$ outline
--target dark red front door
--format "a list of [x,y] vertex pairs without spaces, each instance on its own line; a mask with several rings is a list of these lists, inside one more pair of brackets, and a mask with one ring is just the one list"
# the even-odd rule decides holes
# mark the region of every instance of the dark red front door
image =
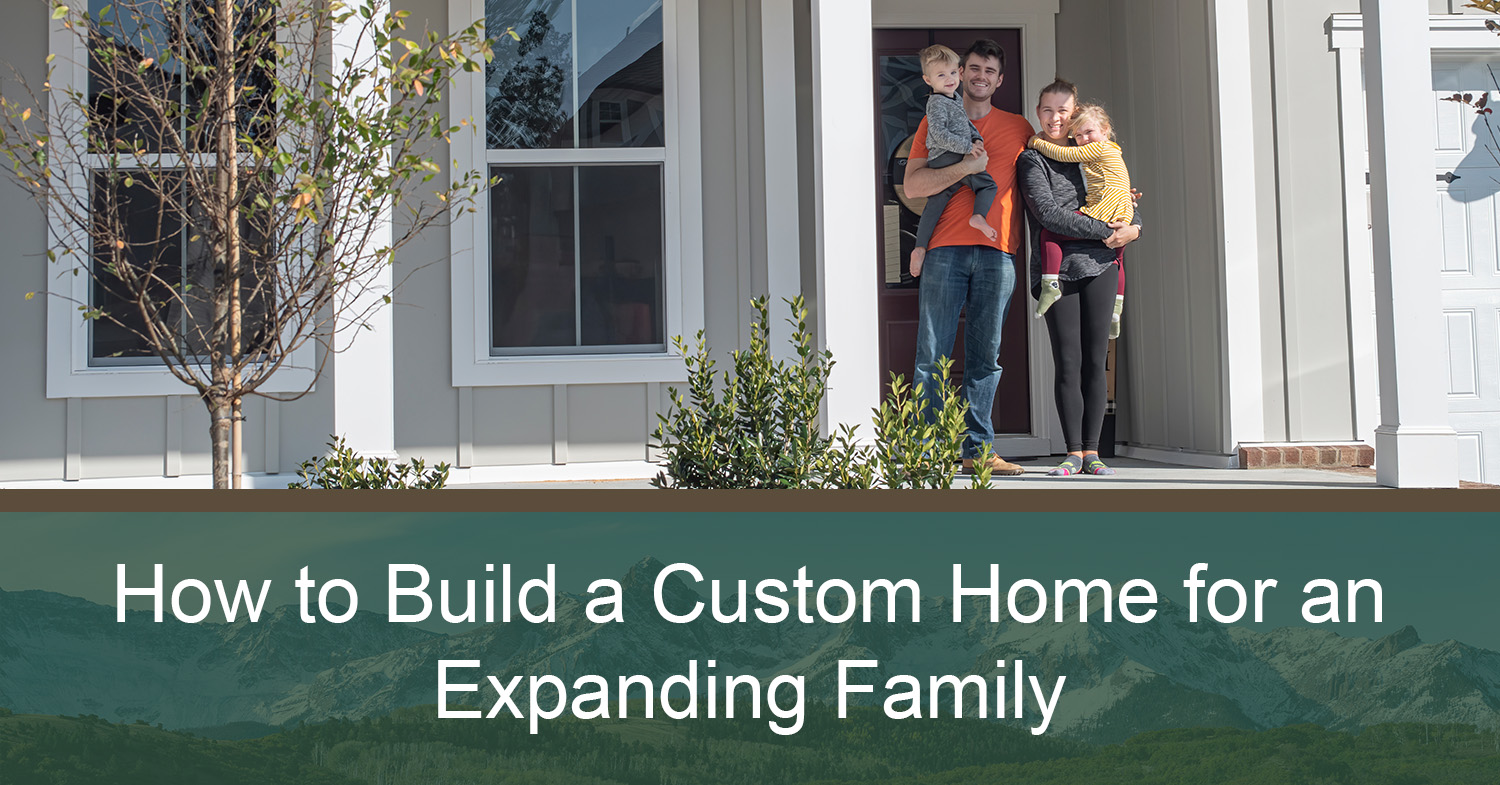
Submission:
[[[918,281],[910,276],[907,263],[912,251],[919,215],[902,203],[901,192],[909,140],[924,115],[929,89],[922,80],[916,52],[927,46],[942,43],[962,54],[977,38],[997,40],[1006,53],[1006,75],[992,102],[998,109],[1022,114],[1020,38],[1019,30],[879,29],[874,31],[877,132],[878,259],[873,263],[879,294],[879,336],[882,392],[893,371],[912,381],[915,361]],[[993,421],[996,434],[1025,434],[1030,432],[1029,370],[1026,324],[1028,298],[1024,288],[1024,256],[1017,256],[1017,286],[1004,327],[1000,363],[1004,369],[994,405]],[[955,382],[962,383],[963,322],[953,351]]]

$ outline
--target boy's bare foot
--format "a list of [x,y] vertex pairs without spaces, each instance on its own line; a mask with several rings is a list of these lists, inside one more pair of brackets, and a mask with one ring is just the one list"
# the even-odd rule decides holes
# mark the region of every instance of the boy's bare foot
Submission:
[[970,217],[969,223],[972,227],[980,231],[988,240],[993,241],[997,240],[998,235],[997,231],[991,227],[983,216],[977,214]]
[[915,247],[911,255],[910,264],[910,274],[914,277],[920,277],[925,257],[925,248],[921,247]]

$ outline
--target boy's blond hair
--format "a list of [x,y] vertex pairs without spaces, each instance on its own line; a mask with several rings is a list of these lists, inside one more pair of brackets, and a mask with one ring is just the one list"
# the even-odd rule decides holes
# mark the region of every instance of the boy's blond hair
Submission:
[[1070,121],[1070,133],[1076,131],[1085,121],[1092,120],[1096,122],[1109,139],[1114,140],[1115,135],[1111,119],[1103,107],[1097,104],[1084,104],[1077,107]]
[[937,44],[922,49],[918,54],[921,69],[925,73],[929,64],[939,62],[950,65],[956,65],[960,63],[960,57],[953,49],[941,44]]

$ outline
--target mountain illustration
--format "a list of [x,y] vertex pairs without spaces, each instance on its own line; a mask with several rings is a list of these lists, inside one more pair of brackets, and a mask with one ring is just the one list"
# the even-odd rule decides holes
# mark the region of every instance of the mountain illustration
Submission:
[[[113,608],[43,591],[0,592],[0,705],[21,713],[94,714],[113,721],[143,720],[180,728],[251,722],[274,725],[383,715],[399,708],[435,703],[439,659],[479,660],[496,677],[553,674],[568,682],[579,676],[642,674],[656,681],[685,672],[689,661],[716,660],[715,674],[804,675],[813,700],[834,701],[840,660],[877,659],[880,668],[861,672],[860,680],[878,688],[864,700],[877,703],[888,675],[981,675],[993,685],[998,661],[1025,660],[1028,675],[1067,680],[1049,732],[1107,743],[1152,730],[1198,726],[1262,729],[1310,723],[1348,731],[1386,722],[1457,723],[1500,728],[1500,654],[1452,641],[1425,644],[1411,626],[1379,639],[1349,638],[1319,629],[1289,627],[1266,632],[1209,623],[1189,623],[1186,609],[1164,599],[1151,623],[1104,622],[1094,606],[1087,622],[1021,624],[1005,616],[991,624],[986,610],[970,603],[963,623],[953,623],[947,599],[923,597],[920,622],[885,623],[885,608],[871,608],[874,622],[802,623],[793,616],[780,623],[717,623],[707,608],[693,624],[671,624],[654,612],[652,591],[664,564],[650,557],[633,566],[622,580],[625,623],[594,624],[584,616],[586,597],[559,594],[554,624],[488,624],[449,634],[428,632],[363,611],[346,624],[302,624],[292,607],[277,608],[256,624],[151,624],[147,612],[118,625]],[[712,601],[673,575],[662,585],[667,606],[675,610]]]

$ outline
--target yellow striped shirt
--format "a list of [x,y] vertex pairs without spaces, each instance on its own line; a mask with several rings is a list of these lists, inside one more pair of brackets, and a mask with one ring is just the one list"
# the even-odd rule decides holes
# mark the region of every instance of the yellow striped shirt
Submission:
[[1095,142],[1081,147],[1064,147],[1040,138],[1032,138],[1030,145],[1048,158],[1060,162],[1081,164],[1087,188],[1087,203],[1079,211],[1102,222],[1131,222],[1133,218],[1133,204],[1130,193],[1130,177],[1120,147],[1112,141]]

